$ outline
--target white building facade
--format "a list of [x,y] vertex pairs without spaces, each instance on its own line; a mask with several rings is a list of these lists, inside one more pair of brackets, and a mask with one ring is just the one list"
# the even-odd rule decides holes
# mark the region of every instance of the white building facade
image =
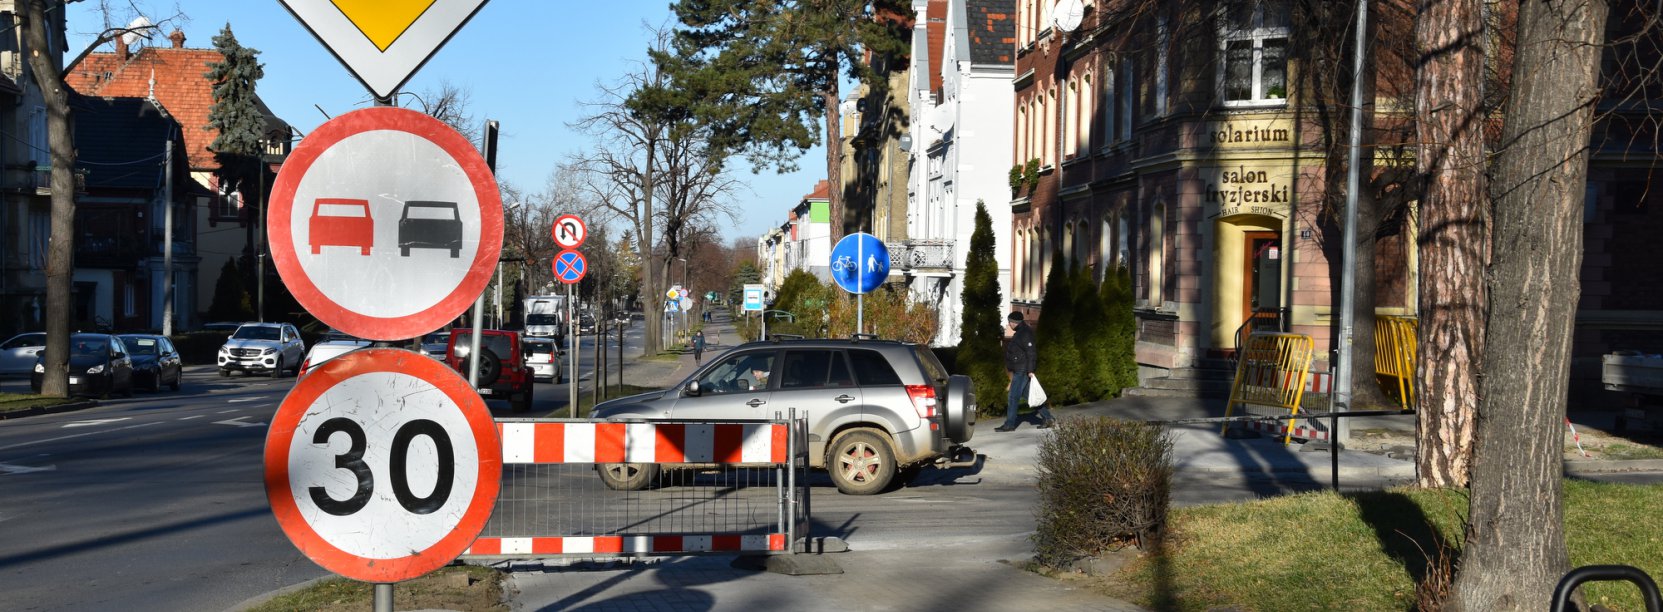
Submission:
[[982,202],[992,219],[1002,312],[1007,310],[1011,295],[1006,283],[1010,276],[1011,215],[1008,167],[1013,145],[1010,122],[1013,111],[1012,84],[1014,73],[1015,0],[915,0],[913,7],[918,11],[913,45],[912,132],[910,151],[908,249],[898,267],[905,272],[913,300],[934,306],[939,312],[939,331],[932,344],[939,346],[958,345],[962,315],[960,298],[978,201]]

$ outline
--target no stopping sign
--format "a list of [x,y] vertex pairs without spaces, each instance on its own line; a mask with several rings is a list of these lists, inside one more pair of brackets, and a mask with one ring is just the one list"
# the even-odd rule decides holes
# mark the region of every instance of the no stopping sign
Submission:
[[330,360],[300,380],[286,397],[272,421],[265,447],[265,482],[269,503],[283,531],[304,554],[327,570],[364,582],[391,583],[416,577],[449,563],[472,543],[488,521],[500,489],[501,449],[495,425],[482,401],[462,377],[431,357],[399,349],[364,349]]

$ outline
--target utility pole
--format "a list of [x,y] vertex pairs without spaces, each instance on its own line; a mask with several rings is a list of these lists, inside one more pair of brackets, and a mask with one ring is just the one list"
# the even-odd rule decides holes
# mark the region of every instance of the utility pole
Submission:
[[166,146],[166,153],[164,157],[164,180],[163,191],[164,225],[163,307],[162,336],[173,336],[174,283],[173,250],[174,243],[173,232],[174,219],[172,186],[173,180],[172,169],[173,139],[170,133]]

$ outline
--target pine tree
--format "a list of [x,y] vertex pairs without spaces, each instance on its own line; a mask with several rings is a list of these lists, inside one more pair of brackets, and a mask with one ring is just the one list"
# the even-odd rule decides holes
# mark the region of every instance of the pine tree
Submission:
[[255,87],[258,80],[263,77],[263,66],[256,60],[260,51],[240,46],[229,24],[212,40],[214,47],[224,57],[224,61],[208,63],[209,70],[202,76],[214,83],[212,90],[213,104],[209,113],[207,130],[217,130],[218,134],[209,146],[220,166],[219,174],[222,186],[238,189],[260,171],[259,163],[266,122],[256,103]]
[[1053,406],[1077,403],[1079,399],[1080,358],[1075,339],[1072,282],[1060,248],[1053,251],[1051,258],[1053,263],[1046,280],[1039,324],[1035,332],[1038,355],[1037,374]]
[[1135,346],[1136,321],[1133,312],[1133,298],[1129,271],[1124,267],[1118,267],[1106,275],[1099,292],[1101,302],[1106,310],[1107,332],[1105,336],[1107,348],[1106,363],[1110,376],[1111,394],[1118,395],[1121,390],[1138,386]]
[[998,266],[995,254],[996,245],[990,216],[983,201],[978,200],[966,261],[961,300],[960,340],[957,356],[957,372],[971,376],[975,393],[983,414],[1001,414],[1005,412],[1007,395],[1004,390],[1009,377],[1004,370],[1002,349],[1003,329],[1003,314],[1000,310],[1002,300],[998,278]]
[[1109,368],[1109,323],[1106,308],[1089,268],[1078,265],[1073,275],[1075,341],[1080,357],[1079,393],[1081,401],[1093,401],[1110,396],[1114,376]]
[[250,298],[243,285],[240,273],[233,258],[229,258],[222,268],[208,312],[209,319],[217,321],[245,321],[254,319],[253,309],[250,303]]

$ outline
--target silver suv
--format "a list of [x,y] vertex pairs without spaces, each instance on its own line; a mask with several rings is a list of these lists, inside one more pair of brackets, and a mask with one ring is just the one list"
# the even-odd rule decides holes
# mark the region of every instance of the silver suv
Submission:
[[[977,408],[969,377],[949,374],[927,346],[861,337],[849,340],[778,340],[744,344],[711,361],[682,382],[666,390],[607,401],[595,407],[594,416],[602,419],[715,421],[771,418],[794,407],[800,415],[806,412],[811,467],[827,469],[839,490],[846,494],[874,494],[911,479],[925,464],[950,462],[972,436]],[[660,464],[626,464],[597,465],[604,483],[615,490],[645,489],[655,481]],[[666,469],[702,466],[667,464]]]
[[267,373],[274,378],[278,377],[286,370],[299,371],[305,356],[305,346],[298,331],[293,325],[284,323],[247,323],[238,327],[218,351],[217,362],[220,376],[228,376],[233,369],[250,374]]

